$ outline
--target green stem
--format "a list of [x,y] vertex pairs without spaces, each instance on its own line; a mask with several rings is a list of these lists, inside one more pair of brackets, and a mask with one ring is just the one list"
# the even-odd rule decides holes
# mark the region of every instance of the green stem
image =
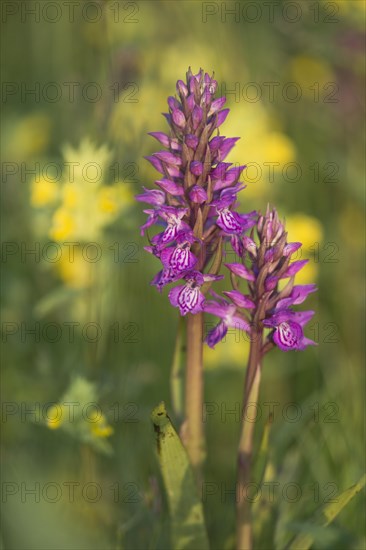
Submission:
[[205,446],[202,414],[203,400],[203,313],[194,314],[187,314],[187,346],[186,369],[185,410],[186,419],[184,427],[183,439],[198,483],[200,482],[202,465],[205,457]]
[[248,366],[245,379],[244,402],[241,431],[238,451],[236,499],[237,505],[237,550],[253,550],[251,508],[246,492],[248,485],[251,481],[253,446],[254,437],[255,421],[250,420],[249,406],[257,405],[258,401],[259,391],[261,376],[261,352],[262,346],[263,332],[260,328],[252,336]]
[[173,359],[171,372],[170,383],[172,404],[175,416],[178,421],[182,420],[184,412],[183,397],[183,384],[182,361],[182,357],[184,349],[184,339],[185,317],[179,316]]

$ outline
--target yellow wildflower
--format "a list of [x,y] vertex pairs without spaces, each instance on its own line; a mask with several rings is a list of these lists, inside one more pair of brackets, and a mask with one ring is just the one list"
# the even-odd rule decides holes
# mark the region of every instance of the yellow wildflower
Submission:
[[106,213],[115,214],[118,210],[119,206],[116,187],[108,186],[104,186],[99,190],[98,197],[98,205],[101,212]]
[[57,198],[58,194],[58,186],[56,182],[55,182],[42,177],[38,178],[34,178],[31,185],[31,204],[36,207],[41,207],[49,205],[55,202]]
[[51,238],[57,241],[61,241],[71,237],[75,228],[75,223],[73,217],[67,209],[63,207],[59,207],[55,212],[53,216],[52,222],[52,226],[50,230],[50,234]]
[[104,438],[110,437],[114,432],[114,431],[113,427],[108,424],[105,415],[97,413],[96,420],[90,424],[91,428],[91,432],[97,437]]
[[78,193],[75,184],[69,183],[65,183],[63,186],[62,192],[63,198],[63,206],[71,209],[76,207],[78,203]]
[[268,132],[263,138],[261,145],[265,162],[276,163],[281,163],[279,169],[283,169],[283,165],[293,161],[296,156],[295,146],[288,136],[279,132]]
[[56,404],[48,408],[46,416],[46,423],[48,428],[53,429],[57,429],[61,426],[64,421],[64,407],[58,404]]
[[84,258],[80,247],[74,247],[70,249],[66,247],[62,247],[62,254],[59,262],[57,262],[56,266],[60,276],[68,287],[76,289],[87,288],[92,283],[92,271],[95,265]]
[[206,346],[204,348],[204,363],[206,368],[213,369],[221,366],[245,368],[249,349],[249,336],[238,331],[234,332],[236,334],[230,333],[220,342],[215,346],[215,350]]

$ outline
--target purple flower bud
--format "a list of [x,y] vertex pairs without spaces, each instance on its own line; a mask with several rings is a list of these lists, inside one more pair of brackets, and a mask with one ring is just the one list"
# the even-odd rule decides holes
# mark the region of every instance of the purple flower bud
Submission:
[[197,176],[201,175],[203,171],[203,166],[202,162],[198,161],[192,161],[190,164],[190,169],[191,173]]
[[293,262],[286,270],[282,275],[281,278],[285,278],[294,276],[297,272],[301,270],[308,262],[310,260],[306,259],[305,260],[301,260]]
[[162,191],[156,190],[151,190],[144,188],[143,188],[145,192],[141,194],[135,196],[136,200],[140,202],[144,202],[158,206],[164,205],[165,201],[165,195]]
[[179,166],[182,164],[182,160],[180,156],[171,153],[167,151],[160,151],[156,153],[154,153],[154,157],[155,157],[164,162],[170,164],[174,166]]
[[292,305],[295,305],[303,303],[309,294],[316,291],[317,289],[315,284],[304,285],[294,286],[289,297],[281,299],[277,302],[276,308],[280,309],[287,308]]
[[161,132],[150,132],[149,135],[150,135],[159,141],[163,146],[168,147],[170,146],[170,139],[165,133]]
[[278,283],[279,278],[276,276],[269,276],[271,277],[267,277],[265,281],[265,290],[268,291],[275,289]]
[[248,309],[252,309],[256,307],[254,302],[247,296],[243,295],[241,292],[234,290],[230,291],[226,291],[222,293],[224,294],[230,298],[235,305],[239,307]]
[[164,174],[164,170],[163,166],[161,162],[157,157],[153,156],[146,156],[145,159],[149,161],[156,170],[163,174]]
[[195,101],[194,94],[190,94],[187,99],[186,102],[187,107],[190,113],[192,113],[193,110],[195,105]]
[[211,152],[216,152],[220,147],[223,143],[225,138],[222,136],[216,136],[209,141],[209,145]]
[[273,261],[274,256],[275,252],[274,248],[270,248],[265,252],[265,256],[264,258],[265,262],[270,263]]
[[217,128],[221,126],[225,121],[230,111],[229,109],[225,109],[223,110],[218,112],[215,127]]
[[181,96],[182,97],[187,97],[188,95],[188,89],[186,85],[182,80],[178,80],[177,85],[177,91]]
[[254,241],[249,237],[245,235],[242,238],[242,242],[245,249],[249,252],[255,257],[257,256],[257,247]]
[[168,104],[170,108],[172,111],[177,109],[181,109],[181,107],[182,107],[180,103],[175,97],[171,96],[169,96],[168,99]]
[[192,112],[192,119],[193,129],[196,130],[201,122],[203,117],[203,113],[202,108],[196,105],[195,106]]
[[160,187],[166,192],[172,195],[179,196],[183,196],[184,194],[184,190],[183,186],[172,181],[168,179],[164,178],[164,179],[157,180],[155,183]]
[[191,190],[189,193],[189,197],[191,201],[198,204],[202,204],[202,203],[207,201],[207,194],[203,187],[199,186],[200,185],[195,185]]
[[209,116],[215,113],[221,109],[226,102],[226,97],[222,97],[217,99],[212,102],[210,110],[208,114]]
[[199,142],[198,137],[192,134],[187,134],[185,137],[185,142],[187,146],[195,150]]
[[249,271],[246,267],[241,264],[237,263],[232,263],[230,264],[225,264],[226,267],[233,273],[244,279],[251,281],[255,281],[255,277],[254,274]]
[[182,111],[178,109],[176,109],[172,111],[172,119],[175,124],[180,128],[184,128],[186,123],[186,121],[184,115]]
[[[240,138],[227,138],[229,139],[225,139],[223,143],[220,147],[218,153],[218,160],[220,161],[224,160],[233,148],[234,147],[236,143]],[[245,167],[244,165],[243,170]]]
[[283,250],[283,255],[287,257],[290,256],[299,249],[302,245],[302,243],[298,242],[295,242],[286,244]]

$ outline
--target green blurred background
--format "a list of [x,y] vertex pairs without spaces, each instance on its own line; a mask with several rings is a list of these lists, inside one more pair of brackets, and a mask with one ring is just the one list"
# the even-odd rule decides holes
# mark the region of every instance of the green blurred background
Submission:
[[[269,201],[287,221],[290,239],[303,241],[309,264],[299,280],[318,283],[320,291],[307,302],[317,312],[307,334],[320,344],[301,353],[272,352],[266,360],[256,434],[259,440],[271,403],[277,403],[270,435],[270,456],[266,476],[268,487],[275,487],[273,500],[265,487],[255,506],[256,548],[284,548],[290,536],[306,528],[316,508],[359,480],[364,468],[363,430],[364,404],[362,285],[363,274],[364,72],[365,2],[361,1],[307,2],[204,2],[182,1],[2,2],[2,246],[3,268],[2,295],[2,466],[2,544],[4,549],[133,549],[170,547],[168,513],[155,453],[150,411],[163,398],[171,411],[169,378],[178,318],[164,291],[162,297],[149,284],[159,265],[144,249],[139,227],[145,217],[133,198],[143,185],[151,187],[157,174],[142,158],[158,149],[146,132],[165,130],[166,96],[175,94],[175,82],[185,77],[186,69],[213,71],[232,111],[222,129],[223,135],[242,137],[229,160],[248,164],[240,199],[243,210],[264,209]],[[211,548],[234,548],[234,487],[240,404],[249,343],[232,333],[214,351],[206,350],[205,401],[211,405],[207,420],[208,456],[205,475],[212,492],[204,501]],[[360,494],[326,531],[316,530],[314,548],[364,548],[364,504]]]

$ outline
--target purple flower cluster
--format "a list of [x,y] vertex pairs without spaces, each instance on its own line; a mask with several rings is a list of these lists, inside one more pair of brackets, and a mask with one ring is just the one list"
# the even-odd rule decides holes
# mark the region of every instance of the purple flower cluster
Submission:
[[148,216],[146,223],[141,228],[141,235],[152,226],[160,226],[161,230],[150,239],[150,245],[145,249],[161,260],[162,268],[151,283],[161,290],[166,285],[181,280],[181,284],[169,290],[169,298],[172,305],[179,308],[182,315],[203,311],[204,293],[212,282],[223,277],[217,275],[221,264],[223,240],[230,240],[234,249],[239,250],[243,234],[256,223],[256,212],[244,215],[235,212],[238,191],[245,187],[238,182],[245,166],[235,166],[224,161],[239,138],[227,138],[218,134],[218,130],[228,115],[230,109],[223,109],[225,97],[215,98],[218,82],[202,70],[195,76],[189,69],[186,82],[177,81],[177,97],[168,97],[169,113],[164,114],[170,127],[169,134],[154,131],[151,135],[165,148],[146,158],[161,175],[155,182],[157,189],[144,189],[144,193],[137,196],[137,200],[147,203],[152,207],[144,211]]
[[[195,75],[188,69],[186,82],[177,81],[177,97],[168,97],[169,113],[164,114],[170,127],[169,133],[156,132],[150,133],[164,148],[146,158],[160,174],[155,189],[147,189],[135,198],[150,205],[144,212],[149,216],[141,228],[141,234],[153,226],[160,229],[149,239],[150,245],[144,248],[160,260],[162,267],[152,282],[160,292],[165,285],[179,283],[169,291],[169,299],[172,305],[179,308],[181,315],[205,311],[220,318],[219,324],[207,335],[206,342],[212,347],[225,337],[229,327],[236,327],[252,336],[259,335],[263,354],[275,345],[285,351],[303,349],[314,342],[304,336],[303,327],[312,317],[313,311],[296,312],[292,307],[301,303],[316,289],[315,284],[294,286],[295,274],[306,264],[307,260],[291,261],[292,256],[301,247],[301,243],[288,243],[284,224],[279,221],[276,210],[268,209],[264,216],[254,212],[240,214],[236,210],[238,192],[245,187],[239,182],[244,166],[234,166],[224,160],[239,138],[228,138],[219,134],[219,129],[229,113],[229,109],[224,109],[225,97],[215,98],[217,82],[202,70]],[[227,240],[241,261],[225,264],[229,271],[234,289],[223,293],[225,298],[211,291],[212,300],[205,297],[213,281],[224,278],[218,274],[222,263],[223,245]],[[246,281],[248,293],[243,295],[237,284],[241,278]],[[289,279],[286,285],[281,284],[283,279]],[[263,342],[265,328],[268,334]]]
[[[223,338],[230,326],[239,328],[253,335],[262,334],[265,327],[271,330],[263,344],[262,353],[269,349],[272,343],[278,346],[282,351],[299,350],[316,343],[304,336],[303,327],[313,317],[314,311],[294,311],[293,306],[303,303],[309,294],[317,290],[314,284],[294,286],[295,275],[309,260],[291,261],[291,257],[302,245],[298,242],[288,243],[284,224],[279,221],[276,210],[267,210],[266,215],[258,216],[256,227],[252,229],[250,236],[243,235],[240,239],[240,246],[243,250],[240,263],[225,264],[230,271],[234,290],[224,293],[230,301],[220,298],[216,301],[205,302],[205,311],[220,317],[221,321],[208,335],[207,343],[212,347]],[[239,279],[245,279],[250,295],[244,295],[239,291],[238,284]],[[281,289],[280,284],[285,279],[289,280]]]

